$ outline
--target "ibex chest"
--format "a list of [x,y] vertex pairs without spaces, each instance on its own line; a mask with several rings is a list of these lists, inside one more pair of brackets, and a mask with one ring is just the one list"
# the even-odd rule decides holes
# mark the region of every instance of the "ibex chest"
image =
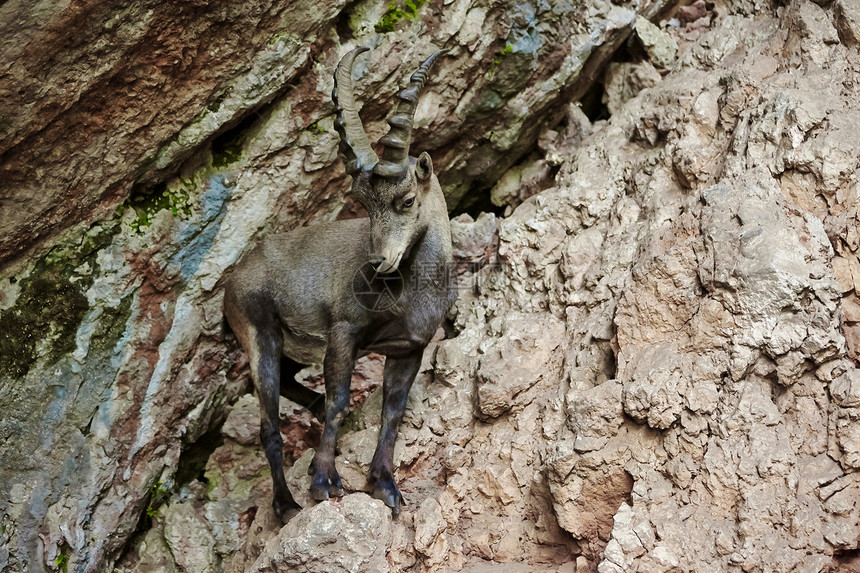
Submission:
[[314,364],[321,364],[324,359],[327,346],[327,339],[324,332],[304,332],[289,328],[282,329],[283,341],[283,354],[298,363],[307,365]]

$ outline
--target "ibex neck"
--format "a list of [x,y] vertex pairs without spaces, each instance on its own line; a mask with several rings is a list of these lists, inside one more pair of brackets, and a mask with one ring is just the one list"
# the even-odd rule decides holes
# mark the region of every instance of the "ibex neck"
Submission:
[[426,212],[429,218],[428,226],[422,235],[413,246],[406,265],[401,265],[401,271],[405,274],[417,274],[437,273],[450,266],[452,259],[452,246],[450,228],[446,204],[441,189],[437,189],[429,199],[430,203]]

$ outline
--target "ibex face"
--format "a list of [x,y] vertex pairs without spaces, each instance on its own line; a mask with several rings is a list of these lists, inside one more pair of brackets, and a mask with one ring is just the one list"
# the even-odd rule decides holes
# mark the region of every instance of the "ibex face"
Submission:
[[341,61],[335,74],[335,87],[332,95],[338,113],[335,125],[341,137],[341,149],[346,158],[346,169],[354,178],[352,192],[369,213],[371,232],[371,263],[381,273],[393,273],[408,253],[410,248],[426,229],[432,216],[426,212],[424,199],[427,195],[441,189],[434,175],[431,157],[425,151],[416,159],[408,156],[414,113],[430,67],[445,50],[438,51],[429,57],[411,77],[409,85],[399,94],[399,102],[388,122],[391,130],[379,141],[384,147],[381,160],[376,156],[366,136],[355,105],[352,83],[352,67],[355,57],[368,49],[357,48],[346,55]]
[[438,186],[429,154],[424,152],[416,160],[411,158],[407,171],[398,181],[366,171],[354,181],[352,193],[368,211],[370,222],[370,261],[379,273],[390,273],[396,270],[403,259],[408,256],[410,249],[426,230],[432,218],[425,201],[428,194]]

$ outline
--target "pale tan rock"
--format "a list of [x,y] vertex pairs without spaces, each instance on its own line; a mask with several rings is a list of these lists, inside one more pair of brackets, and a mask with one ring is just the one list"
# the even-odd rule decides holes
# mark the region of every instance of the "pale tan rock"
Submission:
[[178,573],[182,570],[178,566],[172,553],[163,536],[163,532],[157,528],[150,528],[142,539],[138,541],[132,549],[116,566],[114,570],[117,573]]
[[211,573],[216,571],[216,559],[214,550],[215,539],[206,522],[199,514],[190,502],[171,504],[162,511],[164,518],[164,537],[177,564],[182,570],[191,570],[203,573]]
[[845,340],[851,357],[856,360],[860,359],[860,325],[856,325],[845,326],[844,331]]
[[645,61],[640,63],[612,62],[607,68],[604,80],[604,93],[601,99],[611,114],[618,112],[622,105],[638,94],[641,90],[655,86],[660,82],[661,76],[650,62]]
[[640,16],[636,19],[636,33],[644,48],[655,65],[663,68],[668,67],[674,62],[677,55],[678,48],[677,43],[670,35],[660,29],[645,18]]
[[616,434],[623,424],[622,387],[617,381],[611,380],[580,393],[572,393],[567,400],[568,404],[568,417],[567,426],[576,436],[573,446],[577,452],[585,452],[601,448]]
[[553,357],[564,336],[564,325],[552,316],[536,316],[523,314],[508,316],[503,327],[504,333],[497,343],[484,349],[486,355],[478,370],[478,387],[477,396],[480,413],[494,418],[523,403],[527,396],[521,394],[538,385],[555,386],[560,373],[546,367],[554,362]]
[[834,273],[843,293],[848,293],[854,289],[854,282],[852,270],[852,265],[850,259],[837,256],[833,258],[832,263]]
[[855,407],[860,406],[860,369],[855,368],[851,368],[830,383],[830,392],[837,404],[843,407]]
[[852,294],[843,298],[841,302],[846,321],[853,323],[860,322],[860,298],[856,295]]
[[860,8],[854,3],[849,0],[837,0],[834,4],[835,21],[841,40],[848,46],[855,46],[860,44]]
[[239,399],[232,409],[227,419],[222,427],[222,433],[226,436],[241,444],[249,446],[259,444],[259,421],[260,417],[258,399],[252,394],[246,394]]
[[424,500],[416,512],[414,517],[415,521],[415,546],[416,550],[425,555],[429,556],[431,547],[434,543],[439,535],[445,530],[446,523],[442,516],[441,506],[436,500],[429,498]]
[[254,572],[290,570],[300,572],[344,571],[355,572],[386,569],[385,554],[392,537],[390,510],[381,501],[372,499],[365,494],[351,494],[336,502],[328,501],[304,510],[267,543],[265,548],[249,571]]

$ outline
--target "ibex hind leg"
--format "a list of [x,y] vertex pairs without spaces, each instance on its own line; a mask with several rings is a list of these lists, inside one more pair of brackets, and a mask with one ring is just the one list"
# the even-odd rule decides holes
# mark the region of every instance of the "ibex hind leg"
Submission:
[[420,367],[424,348],[420,348],[408,355],[401,357],[388,357],[385,363],[383,381],[383,400],[382,421],[377,448],[370,466],[368,481],[373,491],[373,496],[381,500],[392,509],[395,518],[399,515],[403,498],[395,482],[393,472],[393,451],[399,425],[404,413],[409,392]]
[[335,466],[335,454],[337,435],[344,419],[349,414],[350,384],[357,352],[356,342],[352,334],[352,327],[348,324],[338,324],[331,327],[324,363],[324,370],[326,397],[325,402],[325,423],[321,439],[308,473],[313,476],[310,491],[313,498],[317,500],[324,500],[330,497],[340,497],[344,494],[341,480]]
[[249,351],[252,373],[259,399],[261,416],[260,436],[273,479],[273,509],[284,524],[301,508],[295,501],[286,483],[283,467],[283,442],[279,428],[280,359],[282,345],[281,336],[277,328],[264,328],[257,329],[251,338]]

